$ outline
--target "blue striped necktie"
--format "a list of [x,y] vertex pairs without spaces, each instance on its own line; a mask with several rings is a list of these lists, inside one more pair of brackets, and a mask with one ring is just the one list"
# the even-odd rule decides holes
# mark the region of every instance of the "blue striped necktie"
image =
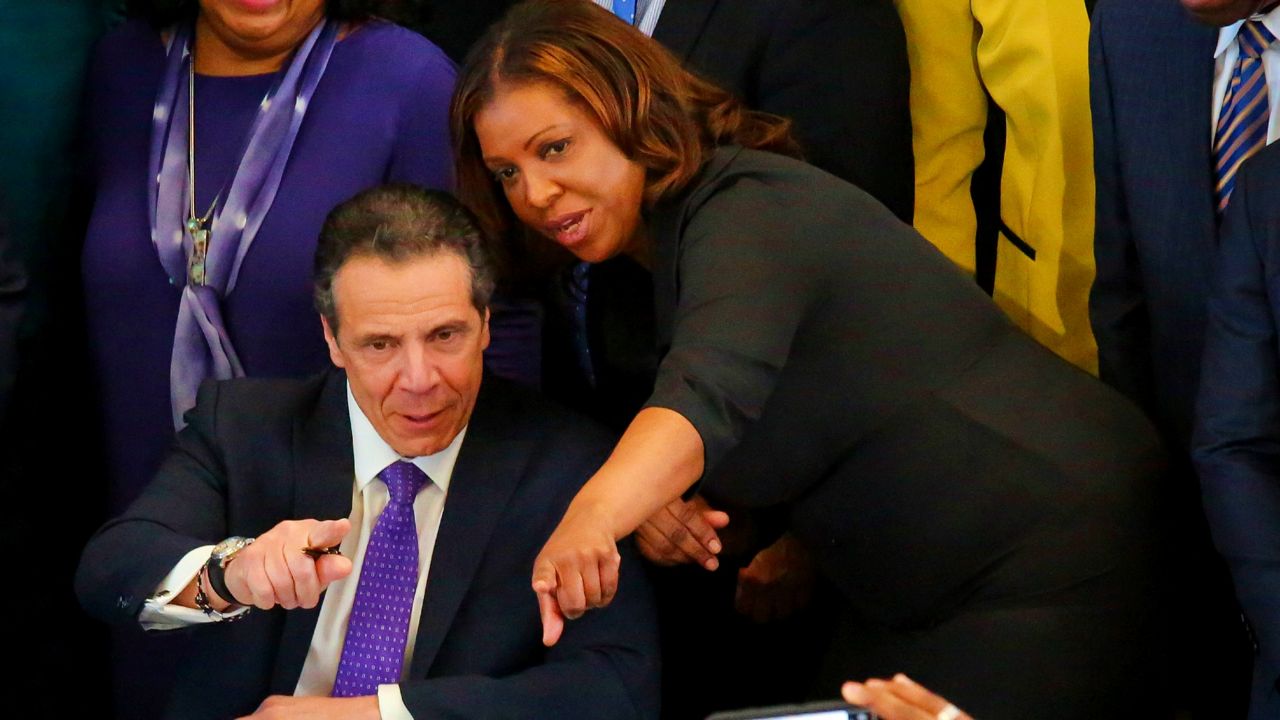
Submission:
[[1260,22],[1251,20],[1244,23],[1237,34],[1239,56],[1234,68],[1215,132],[1214,146],[1217,212],[1221,214],[1227,206],[1239,167],[1249,157],[1267,144],[1269,117],[1269,98],[1262,53],[1275,40],[1275,36]]

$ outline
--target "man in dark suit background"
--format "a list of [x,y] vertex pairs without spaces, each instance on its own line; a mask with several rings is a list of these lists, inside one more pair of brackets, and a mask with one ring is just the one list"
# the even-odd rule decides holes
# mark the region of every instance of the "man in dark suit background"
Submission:
[[[1170,642],[1176,696],[1203,718],[1241,717],[1244,712],[1250,648],[1223,564],[1211,547],[1197,482],[1187,457],[1203,344],[1210,271],[1218,238],[1219,170],[1214,148],[1220,132],[1213,120],[1226,114],[1227,89],[1239,45],[1239,22],[1274,5],[1274,0],[1159,0],[1146,2],[1100,0],[1094,9],[1090,53],[1091,98],[1094,126],[1096,182],[1096,280],[1090,296],[1090,320],[1098,344],[1100,377],[1137,401],[1160,426],[1182,469],[1171,476],[1166,499],[1170,528]],[[1275,97],[1280,78],[1268,73],[1263,80]]]
[[1196,465],[1203,489],[1205,508],[1216,544],[1230,565],[1238,597],[1255,631],[1259,650],[1255,660],[1249,718],[1259,720],[1280,717],[1280,340],[1276,330],[1280,312],[1280,204],[1273,201],[1280,180],[1280,146],[1272,146],[1248,162],[1237,183],[1225,221],[1211,297],[1194,441]]
[[[108,621],[160,629],[199,625],[200,645],[181,672],[168,709],[173,717],[225,717],[258,711],[253,717],[437,717],[655,717],[657,710],[656,630],[643,575],[625,575],[609,612],[575,621],[554,648],[543,648],[537,604],[528,582],[533,559],[575,492],[608,453],[607,436],[515,386],[481,378],[492,276],[470,215],[446,195],[400,186],[369,190],[335,209],[327,221],[316,254],[316,296],[336,370],[305,381],[243,380],[205,384],[171,455],[140,499],[91,539],[82,559],[76,586],[85,608]],[[342,554],[308,557],[302,549],[332,547]]]

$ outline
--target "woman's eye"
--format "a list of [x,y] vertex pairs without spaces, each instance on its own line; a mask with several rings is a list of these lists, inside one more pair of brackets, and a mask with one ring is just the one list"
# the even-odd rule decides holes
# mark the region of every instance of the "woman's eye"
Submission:
[[544,159],[565,153],[570,140],[565,139],[549,143],[543,146],[542,155]]
[[515,168],[511,167],[504,167],[493,171],[494,178],[499,182],[504,183],[508,183],[515,177]]

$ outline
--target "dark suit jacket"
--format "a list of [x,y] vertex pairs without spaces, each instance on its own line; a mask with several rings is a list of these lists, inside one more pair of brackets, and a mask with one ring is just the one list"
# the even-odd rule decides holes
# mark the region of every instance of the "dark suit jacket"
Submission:
[[[515,387],[490,378],[485,381],[451,480],[408,679],[401,687],[405,704],[416,717],[654,717],[657,712],[656,630],[646,583],[627,547],[620,592],[612,605],[571,623],[554,649],[543,648],[536,600],[528,584],[533,560],[581,483],[601,464],[609,446],[591,427]],[[145,598],[187,551],[227,536],[257,536],[287,518],[344,518],[350,511],[353,465],[344,375],[332,372],[306,381],[239,380],[204,386],[186,427],[153,483],[123,516],[106,524],[86,547],[77,576],[77,589],[85,608],[106,621],[134,624]],[[248,713],[269,694],[292,694],[311,641],[317,609],[254,611],[243,621],[194,627],[201,643],[174,687],[170,716],[224,718]]]
[[[793,119],[795,133],[810,162],[865,189],[907,223],[913,218],[914,172],[909,103],[909,74],[903,26],[890,0],[667,0],[652,36],[693,69],[740,97],[749,107]],[[516,0],[435,0],[431,20],[421,30],[459,61],[487,26],[498,19]]]
[[[676,410],[693,424],[704,442],[708,471],[701,490],[715,504],[788,507],[791,531],[810,548],[821,571],[843,593],[849,617],[901,635],[865,651],[918,668],[946,695],[978,717],[1085,717],[1116,679],[1102,668],[1139,651],[1133,632],[1146,608],[1142,593],[1153,484],[1163,465],[1155,432],[1133,404],[1019,332],[962,271],[860,190],[802,163],[768,153],[722,147],[686,190],[658,205],[646,218],[653,240],[654,325],[661,360],[650,405]],[[1068,635],[1011,641],[1034,623],[998,623],[980,637],[951,636],[917,658],[903,651],[922,637],[988,608],[1044,610],[1055,591],[1082,588],[1071,606],[1089,608],[1091,647],[1085,650]],[[944,666],[957,652],[968,658],[979,643],[983,649],[982,675],[1002,679],[986,691],[969,667]],[[857,652],[836,646],[832,653],[853,678],[866,660]],[[1044,627],[1071,627],[1065,606],[1060,625],[1044,616]],[[1052,683],[1031,668],[1054,666]],[[1102,589],[1105,576],[1117,583],[1114,595]]]
[[909,101],[909,74],[904,31],[899,16],[889,0],[668,0],[652,36],[695,70],[741,98],[748,107],[790,118],[809,162],[864,189],[905,222],[912,222],[914,197],[914,168]]
[[1259,720],[1280,716],[1280,527],[1280,335],[1276,334],[1280,311],[1280,203],[1275,202],[1280,182],[1280,146],[1271,146],[1246,163],[1236,185],[1226,217],[1211,299],[1197,415],[1194,455],[1214,540],[1230,566],[1238,597],[1254,629],[1260,651],[1255,661],[1250,717]]
[[1176,651],[1170,653],[1172,699],[1179,706],[1212,717],[1240,716],[1246,700],[1250,648],[1225,566],[1214,551],[1196,477],[1188,452],[1201,365],[1211,270],[1219,234],[1214,214],[1211,106],[1217,30],[1192,20],[1177,0],[1101,0],[1094,9],[1089,49],[1096,178],[1095,282],[1090,297],[1090,319],[1098,347],[1100,377],[1139,403],[1162,431],[1172,452],[1172,471],[1160,494],[1167,511],[1168,641]]
[[1094,10],[1090,50],[1091,100],[1094,126],[1097,205],[1095,248],[1097,274],[1090,298],[1090,318],[1098,346],[1100,377],[1140,403],[1182,449],[1188,442],[1200,365],[1210,268],[1217,239],[1210,144],[1212,87],[1217,30],[1194,21],[1176,0],[1102,0]]

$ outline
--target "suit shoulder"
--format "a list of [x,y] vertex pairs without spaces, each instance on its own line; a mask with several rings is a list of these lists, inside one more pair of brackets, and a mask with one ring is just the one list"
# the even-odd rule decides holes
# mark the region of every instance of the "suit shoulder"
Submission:
[[1092,22],[1127,22],[1139,20],[1171,19],[1185,13],[1180,4],[1175,0],[1154,0],[1146,2],[1133,2],[1129,0],[1097,0],[1090,17]]
[[[1132,46],[1145,52],[1187,52],[1189,43],[1195,43],[1207,36],[1217,37],[1217,30],[1194,19],[1177,0],[1149,0],[1142,2],[1127,0],[1099,0],[1090,17],[1091,26],[1095,34],[1105,27],[1106,46],[1117,50]],[[1208,61],[1212,59],[1212,48],[1209,49]]]
[[751,194],[763,199],[782,201],[828,195],[841,196],[844,201],[854,197],[870,201],[870,196],[856,186],[804,161],[772,152],[742,148],[737,146],[724,146],[717,149],[689,194],[693,204],[701,204],[728,188],[734,188],[736,194]]
[[236,424],[243,422],[264,426],[279,422],[292,423],[295,419],[307,416],[314,408],[325,388],[332,382],[341,382],[340,378],[331,372],[303,379],[247,378],[204,382],[201,387],[192,416],[216,416],[221,424]]
[[[858,187],[807,163],[775,153],[732,147],[721,147],[691,187],[675,202],[679,205],[681,236],[732,231],[739,244],[754,236],[772,246],[783,236],[791,238],[793,248],[798,247],[796,240],[823,241],[806,243],[812,247],[830,246],[827,236],[832,229],[871,224],[896,227],[901,224],[884,206]],[[798,222],[814,224],[817,234],[794,232]],[[762,225],[745,228],[741,218],[750,218]]]

